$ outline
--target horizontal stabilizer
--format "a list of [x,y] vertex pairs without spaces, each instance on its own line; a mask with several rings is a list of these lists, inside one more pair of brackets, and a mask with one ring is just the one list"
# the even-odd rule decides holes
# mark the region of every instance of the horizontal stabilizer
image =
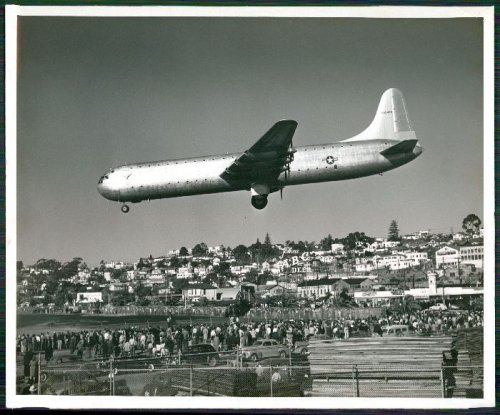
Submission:
[[393,155],[410,152],[414,149],[416,145],[418,140],[414,139],[408,139],[410,140],[405,140],[398,143],[380,152],[380,154],[381,154],[385,156]]

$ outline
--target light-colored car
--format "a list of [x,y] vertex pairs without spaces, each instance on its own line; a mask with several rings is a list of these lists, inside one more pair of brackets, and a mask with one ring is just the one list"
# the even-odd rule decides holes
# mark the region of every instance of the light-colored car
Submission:
[[289,353],[288,347],[279,343],[275,340],[271,339],[263,339],[255,341],[251,346],[246,346],[241,349],[242,354],[243,358],[250,359],[254,361],[264,358],[273,357],[287,357]]
[[305,340],[299,340],[298,342],[297,340],[294,346],[294,352],[297,353],[304,355],[308,353],[309,341]]
[[442,303],[441,303],[434,305],[430,307],[429,306],[429,310],[436,311],[446,311],[448,309],[446,305]]
[[388,326],[383,327],[383,335],[384,337],[389,336],[389,337],[393,336],[397,337],[402,336],[407,336],[410,334],[409,327],[408,325],[392,325]]

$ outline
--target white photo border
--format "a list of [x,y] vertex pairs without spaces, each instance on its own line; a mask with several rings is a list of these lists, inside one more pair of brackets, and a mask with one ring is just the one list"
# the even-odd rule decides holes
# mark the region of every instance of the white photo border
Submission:
[[[495,405],[495,264],[494,260],[495,244],[494,195],[494,7],[464,7],[456,6],[436,7],[402,6],[328,7],[266,7],[164,6],[27,6],[5,5],[6,49],[6,255],[6,405],[11,408],[32,407],[63,408],[153,408],[164,409],[199,408],[203,409],[220,408],[233,409],[286,408],[309,409],[377,408],[458,408],[489,407]],[[484,217],[484,329],[484,394],[482,399],[374,398],[239,398],[234,397],[214,398],[195,397],[157,398],[110,396],[94,396],[90,399],[76,396],[16,395],[16,359],[8,358],[16,355],[16,244],[17,240],[16,211],[17,79],[17,20],[19,16],[144,17],[246,17],[250,18],[269,17],[313,18],[342,17],[371,18],[441,18],[474,17],[483,19],[484,109]]]

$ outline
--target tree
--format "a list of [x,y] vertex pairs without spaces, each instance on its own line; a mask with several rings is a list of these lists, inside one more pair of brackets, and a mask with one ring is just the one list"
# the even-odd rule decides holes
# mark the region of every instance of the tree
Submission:
[[348,290],[345,286],[339,294],[338,299],[338,304],[342,307],[348,307],[355,306],[356,304],[353,298],[349,295]]
[[199,256],[204,256],[207,254],[208,250],[208,249],[207,245],[203,242],[196,245],[195,246],[192,250],[192,254],[194,257]]
[[188,256],[189,254],[187,248],[183,246],[184,247],[181,247],[179,252],[179,256]]
[[173,268],[178,268],[181,264],[181,263],[178,257],[174,257],[170,258],[169,266]]
[[269,245],[267,246],[271,245],[271,240],[269,234],[270,233],[266,233],[264,243],[264,245]]
[[61,266],[59,262],[54,259],[40,259],[35,263],[34,267],[37,269],[43,269],[48,270],[53,272],[59,270]]
[[334,241],[331,234],[328,234],[328,236],[322,239],[320,242],[321,249],[324,251],[327,251],[331,250],[331,247],[334,242]]
[[398,241],[400,240],[399,233],[399,229],[396,220],[392,220],[389,227],[388,234],[388,241]]
[[480,219],[477,215],[473,214],[469,214],[463,219],[462,226],[463,230],[470,236],[474,235],[474,234],[478,233],[481,223],[482,223]]
[[241,244],[234,248],[232,252],[234,257],[237,261],[245,262],[249,262],[250,258],[247,247]]
[[258,284],[258,272],[256,269],[252,268],[250,271],[245,274],[245,281],[250,282],[256,284]]

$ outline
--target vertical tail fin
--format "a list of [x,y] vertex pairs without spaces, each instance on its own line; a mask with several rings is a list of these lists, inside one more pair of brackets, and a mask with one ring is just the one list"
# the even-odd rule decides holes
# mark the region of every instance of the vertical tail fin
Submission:
[[415,134],[411,126],[402,92],[395,88],[392,88],[385,91],[382,96],[379,103],[376,114],[371,124],[361,133],[351,138],[343,141],[355,141],[377,139],[391,139],[395,140],[416,139]]

